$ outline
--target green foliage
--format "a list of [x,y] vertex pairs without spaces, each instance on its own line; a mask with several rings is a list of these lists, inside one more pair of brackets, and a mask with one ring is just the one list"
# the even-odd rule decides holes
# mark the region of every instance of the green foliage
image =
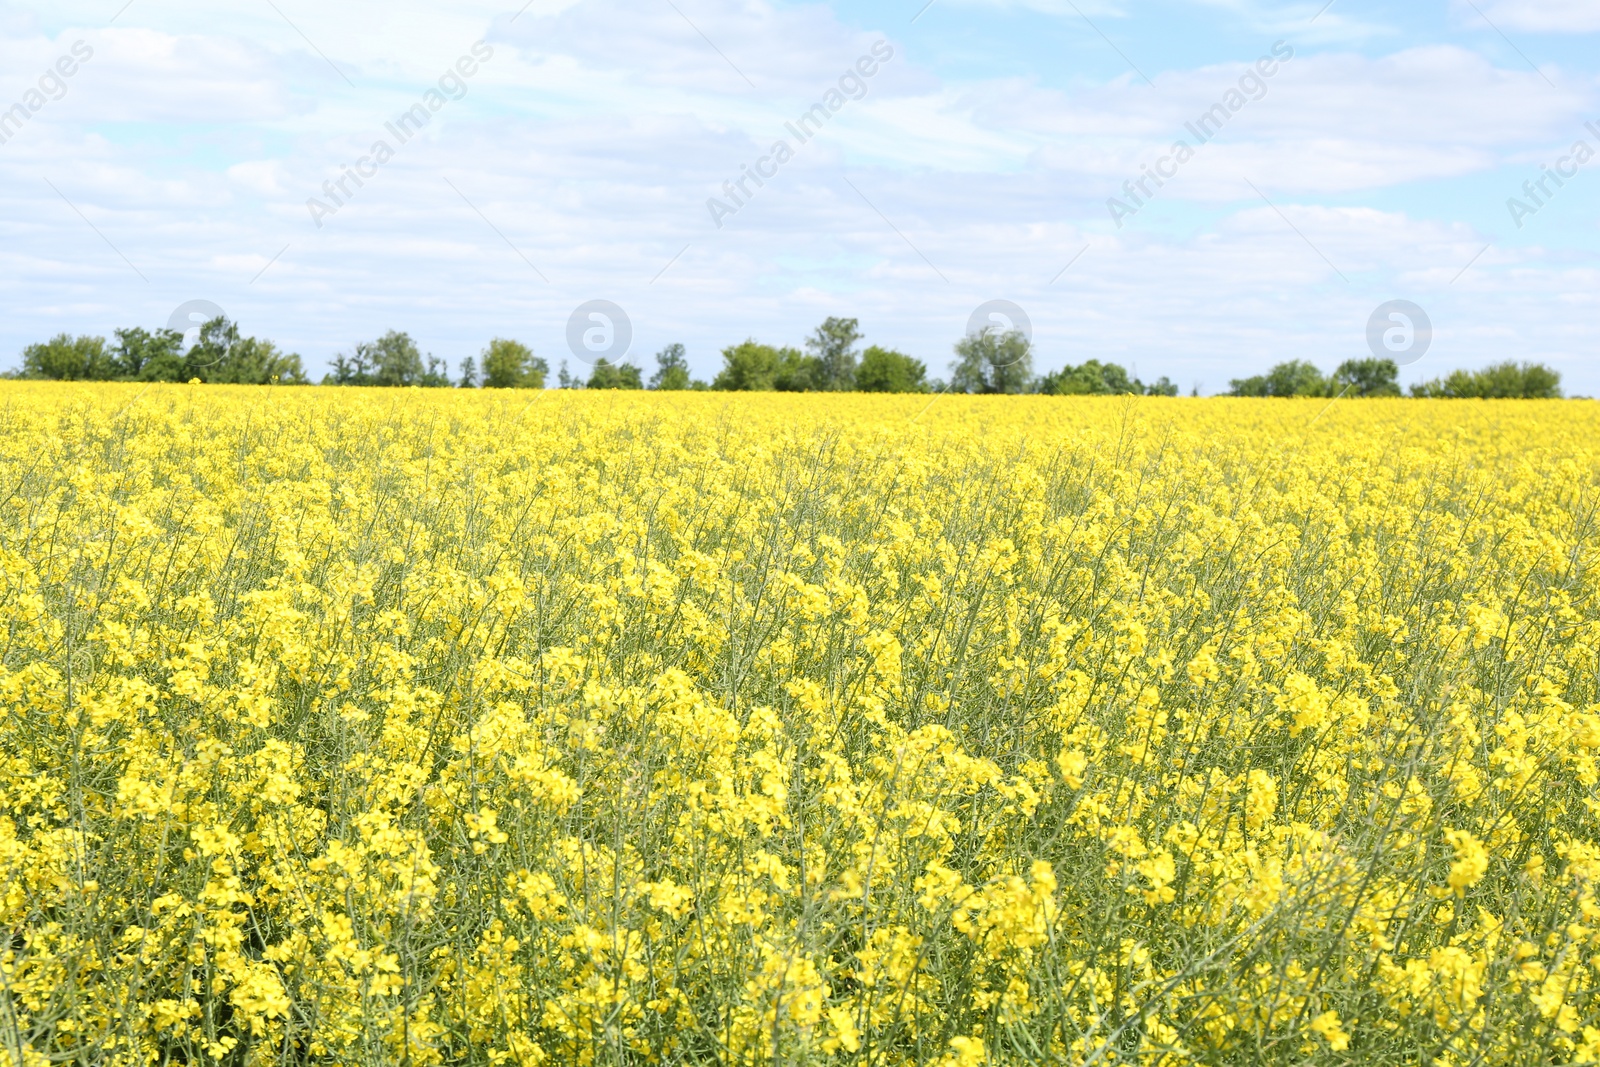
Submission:
[[358,346],[358,351],[372,366],[372,384],[380,386],[407,386],[419,382],[423,373],[422,359],[418,347],[408,334],[391,330],[375,342]]
[[1275,365],[1267,375],[1269,394],[1275,396],[1301,396],[1312,397],[1328,395],[1328,383],[1318,368],[1308,361],[1294,360]]
[[1492,365],[1479,371],[1456,370],[1444,378],[1416,384],[1411,387],[1412,396],[1420,397],[1499,399],[1553,399],[1562,397],[1559,372],[1539,363],[1508,361]]
[[76,381],[113,381],[177,382],[195,380],[227,384],[302,384],[307,382],[299,355],[281,353],[272,342],[240,336],[237,325],[220,316],[201,327],[199,342],[185,354],[182,335],[166,328],[152,333],[140,328],[116,330],[117,346],[108,348],[103,338],[59,336],[46,343],[29,347],[23,353],[23,377]]
[[1266,375],[1230,381],[1230,395],[1249,397],[1276,397],[1321,396],[1329,395],[1328,381],[1316,366],[1307,361],[1294,360],[1275,365]]
[[815,387],[818,379],[818,361],[791,347],[777,348],[749,340],[723,350],[724,366],[713,381],[711,388],[730,391],[806,391]]
[[1178,387],[1164,376],[1147,386],[1120,365],[1091,359],[1078,366],[1067,366],[1045,375],[1037,381],[1036,391],[1048,395],[1145,395],[1174,397],[1178,395]]
[[269,384],[273,383],[302,384],[307,381],[299,355],[281,353],[271,341],[241,336],[236,324],[220,316],[202,326],[198,342],[186,355],[184,372],[206,383],[229,384]]
[[141,381],[187,381],[194,376],[187,365],[182,333],[169,329],[158,329],[153,333],[137,327],[116,330],[117,344],[112,356],[117,378]]
[[108,380],[113,377],[113,366],[103,338],[88,336],[73,338],[65,332],[48,341],[30,346],[24,350],[22,372],[23,377],[73,381]]
[[[856,378],[858,359],[853,346],[861,339],[858,320],[830,317],[823,322],[806,342],[808,354],[791,347],[778,348],[749,340],[723,350],[724,366],[711,385],[713,389],[733,391],[849,391],[857,388]],[[687,379],[687,366],[685,362],[682,381]]]
[[1335,395],[1357,396],[1362,397],[1399,396],[1398,375],[1398,366],[1393,359],[1370,358],[1357,360],[1349,360],[1341,364],[1332,376],[1330,388]]
[[586,386],[589,389],[611,389],[638,390],[643,388],[642,369],[630,363],[615,365],[605,360],[600,360],[595,366]]
[[777,368],[773,387],[780,392],[804,392],[819,389],[823,380],[823,371],[817,358],[806,355],[794,348],[787,346],[777,350]]
[[334,359],[332,372],[323,378],[323,384],[360,386],[419,387],[449,387],[451,383],[444,361],[429,355],[425,366],[417,344],[404,332],[390,331],[376,341],[359,343],[349,358],[340,353]]
[[649,384],[650,389],[666,391],[678,391],[690,389],[693,385],[688,365],[685,347],[679,343],[673,343],[662,349],[656,356],[658,368],[651,378]]
[[1014,330],[1002,333],[996,328],[989,328],[979,334],[967,335],[954,348],[958,358],[952,365],[951,389],[956,392],[988,394],[1012,394],[1025,392],[1032,378],[1032,344],[1022,332]]
[[925,364],[909,355],[874,345],[865,350],[855,374],[855,388],[863,392],[894,393],[920,393],[928,390]]
[[862,337],[857,319],[828,317],[806,342],[806,347],[814,362],[811,369],[812,387],[825,391],[848,391],[854,389],[857,360],[854,346]]
[[778,357],[776,349],[748,339],[740,344],[726,348],[721,352],[725,364],[712,383],[712,389],[731,391],[764,391],[773,389]]
[[[114,345],[99,337],[63,334],[24,349],[21,368],[4,376],[72,381],[204,382],[254,384],[307,382],[300,356],[281,352],[271,341],[241,336],[237,324],[220,317],[202,326],[198,343],[186,353],[181,333],[168,329],[118,328]],[[807,351],[746,341],[722,350],[724,365],[711,384],[691,378],[684,345],[673,342],[658,352],[648,388],[659,390],[926,392],[945,383],[928,380],[926,364],[904,353],[874,345],[858,355],[855,346],[862,338],[858,319],[828,317],[805,342]],[[1001,394],[1178,396],[1178,387],[1164,376],[1147,386],[1118,364],[1093,359],[1034,378],[1031,343],[1021,332],[992,329],[957,342],[949,388],[955,392]],[[1308,360],[1280,362],[1265,374],[1230,381],[1230,395],[1242,397],[1400,397],[1397,364],[1390,358],[1347,359],[1327,378]],[[422,354],[409,334],[392,330],[375,341],[358,344],[350,355],[338,354],[322,383],[341,385],[449,387],[452,383],[444,361]],[[1560,373],[1541,363],[1506,361],[1475,371],[1462,370],[1409,387],[1412,396],[1447,398],[1560,398]],[[476,360],[469,356],[460,363],[460,386],[499,388],[544,388],[550,365],[520,342],[496,337]],[[588,379],[571,375],[564,360],[558,377],[562,388],[639,389],[647,386],[641,369],[631,364],[597,363]]]
[[482,353],[483,383],[486,388],[518,388],[543,389],[549,371],[548,363],[535,355],[529,347],[515,340],[494,338]]
[[1145,393],[1144,387],[1137,379],[1133,379],[1121,365],[1092,359],[1079,366],[1068,366],[1045,375],[1039,382],[1038,392],[1050,395],[1137,395]]
[[449,388],[454,385],[448,375],[448,369],[444,360],[436,358],[430,354],[427,360],[427,366],[421,378],[417,384],[426,388]]

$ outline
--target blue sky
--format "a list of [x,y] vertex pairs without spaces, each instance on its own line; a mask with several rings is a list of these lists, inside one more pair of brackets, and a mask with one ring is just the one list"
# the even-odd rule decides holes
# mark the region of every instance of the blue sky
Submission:
[[[1543,176],[1582,141],[1599,154],[1600,19],[1597,0],[1451,0],[1408,3],[1239,0],[879,0],[842,4],[725,0],[325,3],[255,0],[219,7],[151,0],[0,1],[0,110],[40,104],[0,147],[0,366],[49,334],[163,325],[184,301],[208,300],[321,371],[336,353],[395,328],[454,365],[498,335],[519,338],[559,365],[573,308],[595,298],[618,303],[633,321],[633,361],[680,340],[699,375],[714,373],[722,347],[746,338],[796,344],[826,315],[857,316],[869,341],[908,350],[942,373],[973,309],[992,298],[1015,301],[1032,319],[1039,370],[1101,357],[1211,393],[1286,358],[1308,358],[1325,368],[1367,354],[1366,321],[1386,300],[1411,299],[1432,318],[1432,349],[1402,373],[1407,381],[1510,357],[1557,365],[1571,393],[1600,394],[1594,338],[1600,315],[1600,160],[1566,163],[1563,185]],[[1160,190],[1117,224],[1108,206],[1181,138],[1275,47],[1292,54]],[[855,78],[822,130],[802,145],[784,126],[821,101],[875,46],[893,55]],[[761,159],[773,176],[716,224],[707,204]],[[395,152],[356,186],[345,174],[382,140]],[[403,145],[386,126],[419,105],[429,122]],[[794,151],[780,168],[770,158],[779,137]],[[65,56],[72,77],[39,80]],[[1539,210],[1514,221],[1509,197]],[[1539,205],[1521,190],[1544,178]]]

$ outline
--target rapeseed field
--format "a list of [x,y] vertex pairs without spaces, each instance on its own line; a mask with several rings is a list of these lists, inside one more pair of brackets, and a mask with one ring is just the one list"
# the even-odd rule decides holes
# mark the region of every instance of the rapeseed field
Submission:
[[1590,402],[1294,401],[392,391],[6,384],[0,391],[0,922],[0,1044],[10,1064],[784,1064],[1543,1064],[1600,1060],[1600,570],[1600,408]]

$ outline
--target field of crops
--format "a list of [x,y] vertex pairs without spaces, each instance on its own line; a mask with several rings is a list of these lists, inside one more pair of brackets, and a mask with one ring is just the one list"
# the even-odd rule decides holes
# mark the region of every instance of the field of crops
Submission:
[[0,924],[0,1061],[16,1064],[485,1064],[1562,1063],[1600,1060],[1599,406],[1591,402],[1293,401],[391,391],[6,384],[0,394]]

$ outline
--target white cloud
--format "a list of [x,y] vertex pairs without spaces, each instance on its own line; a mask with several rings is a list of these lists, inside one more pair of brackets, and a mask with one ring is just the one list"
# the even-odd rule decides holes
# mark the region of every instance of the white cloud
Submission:
[[265,197],[281,197],[287,192],[285,181],[287,174],[282,162],[276,159],[248,161],[233,165],[227,169],[227,176],[244,189]]
[[94,122],[244,123],[285,118],[305,109],[304,105],[297,107],[270,53],[256,45],[226,36],[178,36],[141,28],[101,30],[84,35],[96,53],[80,75],[82,93],[74,104],[81,119]]
[[[1600,31],[1600,5],[1594,0],[1497,0],[1485,7],[1484,14],[1496,24],[1504,29],[1547,33]],[[1466,5],[1461,5],[1467,14],[1474,14]]]
[[[1374,59],[1347,53],[1300,55],[1280,67],[1260,99],[1248,102],[1201,152],[1169,194],[1180,198],[1234,199],[1240,174],[1268,175],[1279,188],[1326,193],[1385,188],[1406,182],[1460,176],[1489,169],[1517,147],[1567,139],[1579,127],[1596,94],[1572,88],[1555,95],[1537,73],[1499,70],[1478,55],[1455,47],[1429,45]],[[1195,145],[1197,138],[1185,128],[1234,87],[1248,66],[1242,62],[1160,75],[1153,91],[1120,82],[1074,98],[1055,90],[990,87],[991,98],[973,109],[974,121],[1052,138],[1037,156],[1041,166],[1119,179],[1135,177],[1180,137]],[[1221,184],[1196,179],[1208,173],[1220,176]]]
[[[1454,280],[1488,239],[1468,226],[1350,202],[1363,194],[1461,180],[1569,141],[1596,103],[1592,73],[1565,77],[1559,94],[1528,70],[1498,68],[1472,51],[1432,44],[1378,56],[1308,50],[1289,63],[1163,195],[1186,221],[1109,230],[1103,202],[1241,76],[1244,61],[1214,63],[1062,91],[1031,70],[988,80],[932,68],[926,53],[893,37],[896,59],[720,231],[704,204],[880,36],[822,5],[781,6],[761,0],[674,0],[758,88],[754,90],[666,3],[536,1],[514,24],[503,1],[442,9],[430,0],[330,5],[278,0],[286,13],[358,86],[352,91],[268,5],[199,9],[176,0],[141,0],[111,29],[42,35],[0,7],[0,66],[41,70],[63,42],[92,33],[97,57],[66,98],[0,151],[0,265],[13,309],[0,338],[14,347],[48,333],[162,323],[178,303],[202,296],[315,364],[388,328],[411,329],[424,347],[456,362],[495,335],[520,336],[558,363],[566,317],[580,301],[603,296],[627,306],[637,325],[636,359],[682,339],[702,376],[715,370],[717,348],[748,335],[795,343],[825,314],[860,315],[871,340],[913,351],[940,374],[973,306],[999,295],[1020,301],[1035,317],[1042,369],[1098,355],[1211,387],[1296,355],[1330,366],[1361,352],[1364,319],[1380,301],[1406,295],[1436,313],[1437,359],[1460,366],[1522,353],[1559,362],[1600,391],[1600,372],[1580,362],[1596,303],[1596,261],[1580,250],[1496,247]],[[304,205],[479,37],[496,50],[473,84],[318,230]],[[48,176],[149,280],[145,282],[43,182]],[[97,5],[64,0],[54,19],[104,20]],[[1254,180],[1347,281],[1243,183]],[[1554,210],[1582,209],[1586,193],[1574,187]],[[1092,251],[1050,284],[1086,243]]]

